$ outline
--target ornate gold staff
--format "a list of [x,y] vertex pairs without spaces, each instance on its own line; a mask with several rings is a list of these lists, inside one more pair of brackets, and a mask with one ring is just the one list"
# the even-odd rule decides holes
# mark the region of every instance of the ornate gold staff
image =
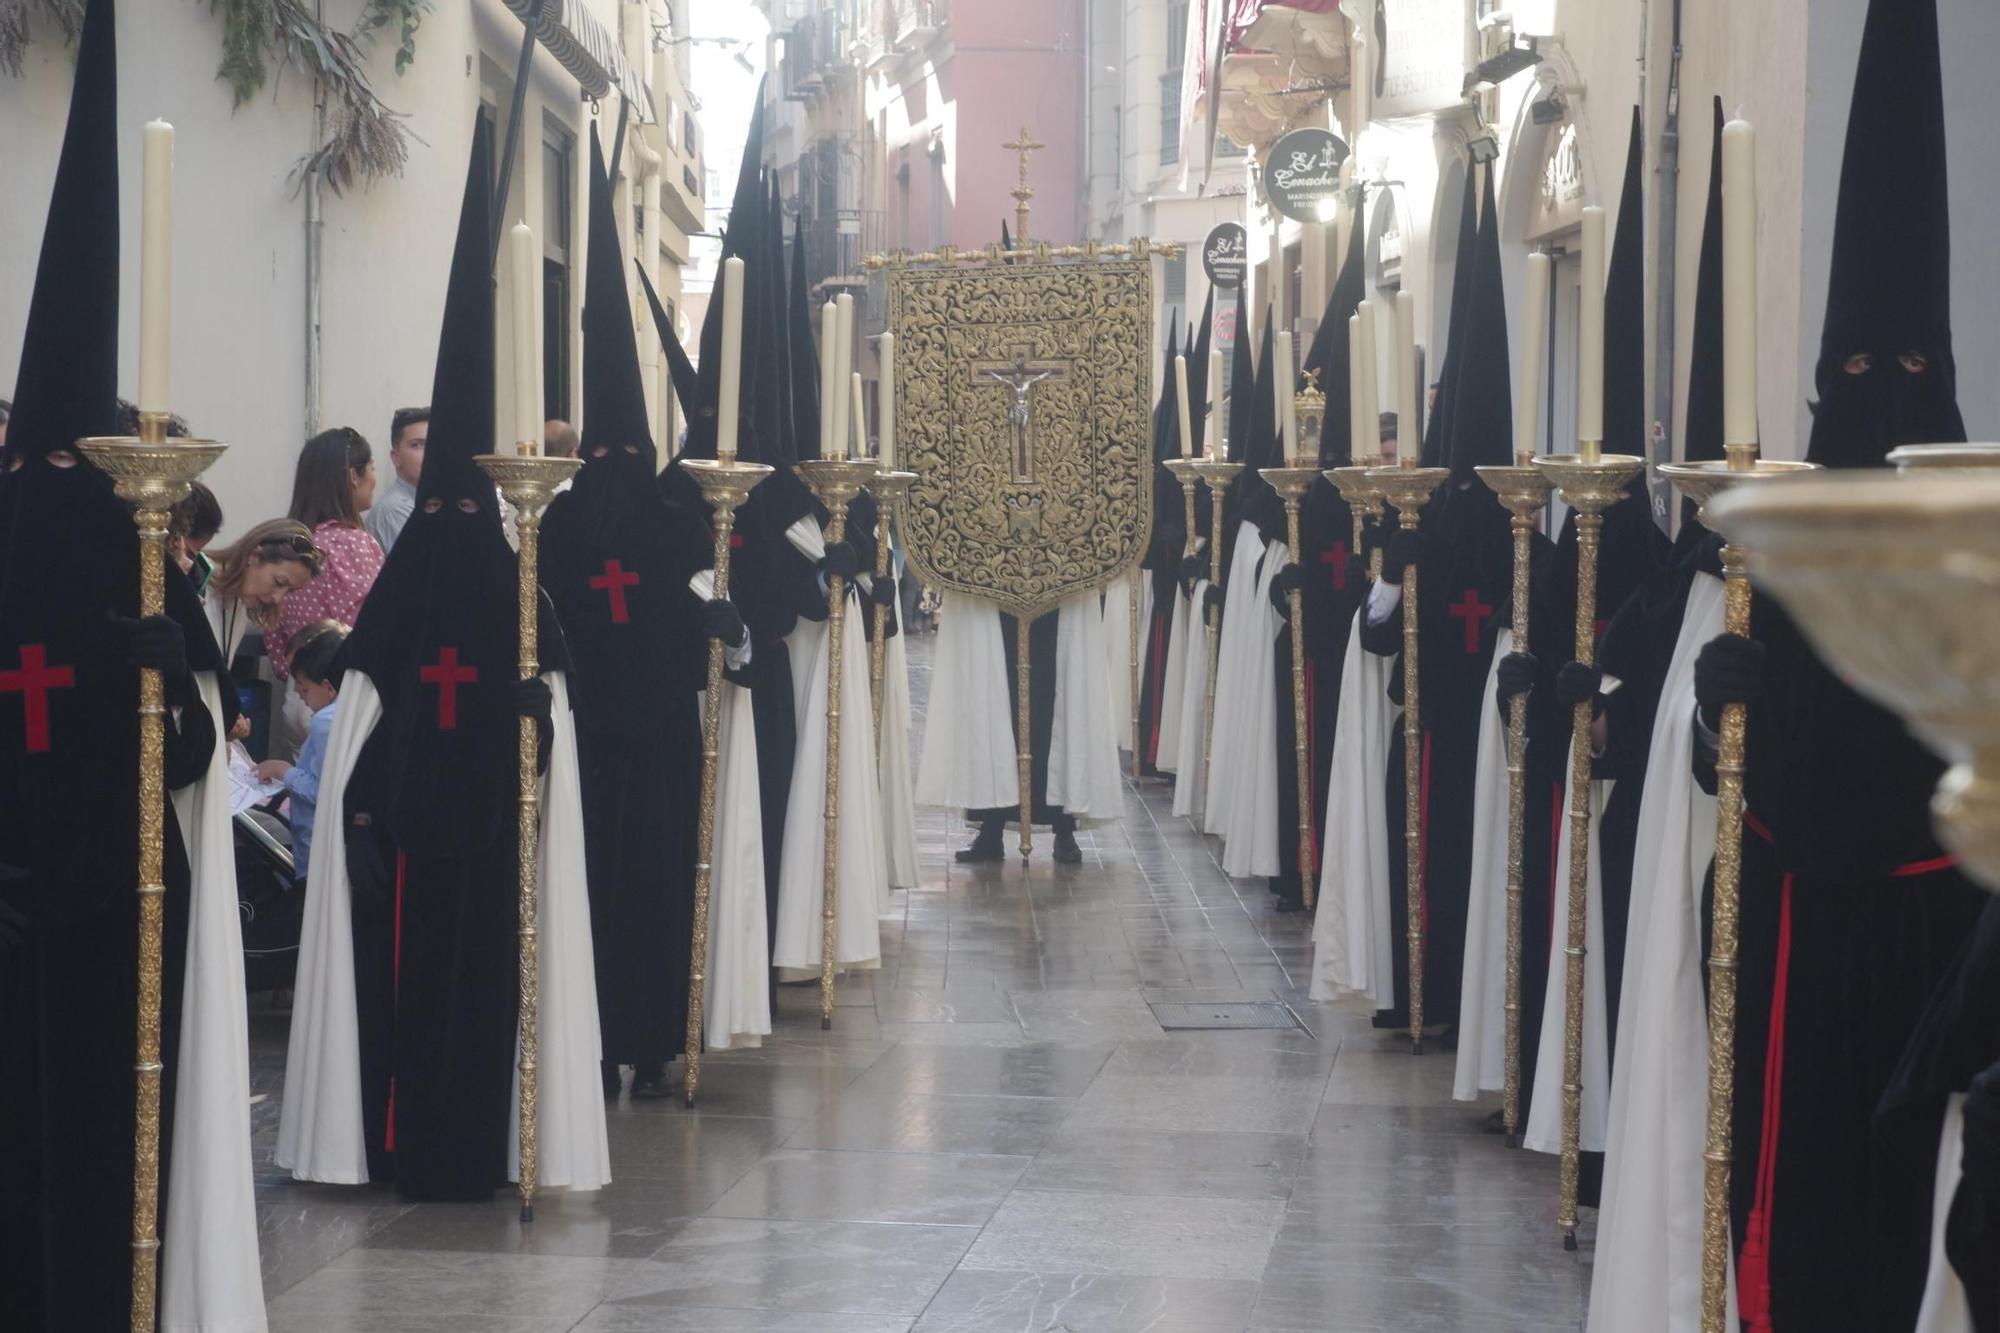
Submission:
[[[135,1076],[137,1081],[133,1209],[132,1328],[135,1333],[153,1333],[156,1321],[160,1144],[162,978],[164,954],[164,682],[158,670],[142,669],[139,674],[138,830],[137,891],[139,897]],[[87,437],[77,447],[115,482],[118,495],[134,504],[139,541],[140,617],[165,614],[164,571],[165,543],[171,507],[189,494],[190,484],[220,457],[226,446],[212,441],[167,438],[167,413],[142,412],[137,437]]]
[[[1362,464],[1327,469],[1321,474],[1337,488],[1350,509],[1353,551],[1357,555],[1366,549],[1367,524],[1380,521],[1384,514],[1382,492],[1369,478],[1376,465]],[[1369,556],[1370,578],[1379,577],[1382,554],[1379,545]]]
[[[1193,460],[1193,470],[1209,487],[1211,496],[1210,587],[1220,587],[1222,558],[1225,496],[1229,487],[1243,468],[1243,464],[1212,457]],[[1209,610],[1207,614],[1207,666],[1203,730],[1202,771],[1200,776],[1201,810],[1205,814],[1209,789],[1209,772],[1212,754],[1216,680],[1218,670],[1221,617],[1219,610]]]
[[[1186,539],[1184,546],[1184,556],[1191,556],[1196,553],[1198,540],[1197,519],[1197,492],[1200,482],[1198,459],[1190,455],[1168,459],[1164,465],[1178,482],[1182,490]],[[1170,684],[1163,683],[1162,689],[1172,688]]]
[[[726,651],[720,640],[710,640],[704,706],[702,763],[688,1014],[685,1049],[686,1074],[685,1103],[694,1106],[699,1086],[704,1030],[705,988],[715,832],[722,685]],[[713,512],[713,598],[726,599],[729,594],[732,531],[737,511],[747,500],[752,489],[774,470],[768,465],[737,462],[734,451],[718,450],[718,459],[682,459],[681,466],[702,490]]]
[[[1518,695],[1509,701],[1506,761],[1509,786],[1507,854],[1503,1059],[1503,1120],[1510,1148],[1519,1146],[1521,1051],[1520,1007],[1523,941],[1523,868],[1527,699]],[[1514,466],[1484,465],[1474,469],[1512,515],[1512,628],[1516,652],[1528,653],[1530,629],[1530,576],[1535,519],[1545,506],[1554,483],[1534,467],[1532,453],[1517,452]]]
[[1143,768],[1140,734],[1143,670],[1139,605],[1144,574],[1142,566],[1135,565],[1131,575],[1131,585],[1128,601],[1128,662],[1132,747],[1132,775],[1135,781],[1141,777]]
[[[822,1031],[832,1029],[836,959],[839,848],[842,656],[847,579],[831,573],[828,577],[828,624],[829,668],[827,692],[827,750],[824,811],[824,840],[820,1002]],[[878,470],[874,461],[833,458],[801,461],[795,467],[830,515],[825,540],[830,547],[845,540],[848,506]]]
[[[534,719],[522,718],[519,725],[518,778],[519,1015],[520,1069],[519,1177],[522,1222],[532,1221],[538,1185],[539,919],[539,797],[538,730]],[[516,512],[519,679],[526,681],[539,675],[538,648],[539,589],[538,568],[539,524],[558,487],[580,470],[582,459],[541,455],[539,441],[521,440],[514,455],[479,455],[474,460],[491,476]]]
[[[1308,911],[1315,907],[1316,889],[1313,807],[1311,787],[1311,738],[1308,733],[1309,718],[1305,701],[1305,647],[1301,590],[1295,586],[1288,594],[1291,649],[1291,667],[1298,830],[1297,858],[1303,904]],[[1260,469],[1260,474],[1285,503],[1288,547],[1296,564],[1300,559],[1300,507],[1303,499],[1321,471],[1312,465]],[[1325,396],[1317,387],[1317,372],[1307,371],[1305,388],[1294,395],[1293,408],[1298,423],[1294,438],[1318,440],[1325,409]]]
[[[1414,561],[1402,573],[1403,666],[1404,692],[1407,994],[1409,1030],[1412,1054],[1423,1053],[1423,996],[1425,929],[1423,913],[1423,833],[1421,825],[1422,742],[1419,685],[1419,569]],[[1397,509],[1402,530],[1418,531],[1421,510],[1449,474],[1447,469],[1400,465],[1370,470],[1369,479],[1379,486],[1383,498]]]
[[[1579,1168],[1583,1025],[1591,817],[1592,750],[1590,733],[1595,701],[1585,700],[1574,705],[1569,769],[1570,839],[1568,866],[1568,918],[1565,957],[1564,1065],[1558,1222],[1567,1251],[1576,1249],[1577,1191]],[[1637,456],[1601,454],[1598,440],[1584,439],[1577,454],[1541,456],[1532,461],[1553,481],[1565,503],[1575,511],[1578,556],[1574,632],[1575,660],[1590,666],[1595,660],[1596,591],[1602,512],[1619,499],[1622,488],[1644,472],[1645,461]]]
[[[878,471],[865,482],[866,491],[877,501],[875,577],[878,581],[889,577],[891,570],[890,507],[903,499],[916,479],[916,474],[902,471]],[[888,608],[877,603],[873,608],[873,639],[871,645],[871,694],[877,750],[879,754],[883,728],[883,709]]]
[[1030,639],[1032,619],[1024,614],[1016,614],[1016,703],[1018,816],[1020,826],[1018,847],[1024,862],[1030,857],[1032,845],[1032,768]]
[[[1711,914],[1711,950],[1709,959],[1708,1092],[1704,1170],[1702,1309],[1704,1333],[1722,1333],[1726,1320],[1727,1273],[1730,1265],[1729,1214],[1736,1002],[1747,712],[1745,704],[1725,704],[1720,725],[1717,761],[1717,817]],[[1701,521],[1707,526],[1707,504],[1741,482],[1761,481],[1817,470],[1814,464],[1759,459],[1755,442],[1725,444],[1726,461],[1665,464],[1658,469],[1682,494],[1696,501]],[[1720,553],[1725,585],[1724,632],[1748,637],[1751,627],[1752,591],[1747,569],[1748,549],[1739,542],[1725,541]]]

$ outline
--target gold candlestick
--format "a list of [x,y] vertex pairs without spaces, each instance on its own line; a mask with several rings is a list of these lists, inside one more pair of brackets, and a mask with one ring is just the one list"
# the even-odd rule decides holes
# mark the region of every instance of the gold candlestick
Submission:
[[[1194,460],[1194,471],[1208,486],[1211,494],[1210,587],[1219,587],[1221,576],[1225,498],[1227,490],[1245,465],[1216,458]],[[1199,815],[1205,819],[1212,754],[1216,680],[1219,666],[1220,612],[1210,610],[1207,614],[1207,661],[1200,784],[1201,805]]]
[[[1565,1015],[1558,1223],[1566,1250],[1575,1250],[1580,1137],[1583,1022],[1591,804],[1593,700],[1584,700],[1573,708],[1569,770],[1570,840],[1568,867],[1568,916],[1565,955]],[[1603,511],[1618,500],[1624,486],[1643,473],[1646,461],[1636,456],[1602,454],[1596,441],[1583,441],[1577,455],[1550,455],[1533,459],[1576,513],[1578,557],[1574,631],[1574,659],[1588,666],[1595,661],[1596,586]]]
[[[1337,488],[1350,509],[1353,551],[1358,556],[1366,549],[1367,524],[1380,521],[1385,513],[1381,489],[1368,478],[1377,469],[1372,465],[1362,464],[1325,469],[1322,475]],[[1379,548],[1370,556],[1370,578],[1379,577],[1381,554]]]
[[[705,985],[713,870],[722,690],[726,648],[718,639],[709,643],[703,725],[703,739],[695,889],[690,966],[690,986],[685,1047],[685,1104],[693,1108],[698,1094],[704,1035]],[[752,489],[774,470],[768,465],[739,462],[731,455],[716,460],[682,459],[680,466],[698,484],[710,506],[713,520],[713,597],[722,601],[729,597],[732,534],[737,510],[746,502]]]
[[[875,578],[879,581],[888,577],[891,571],[890,511],[892,506],[902,501],[917,478],[913,472],[878,471],[865,482],[865,489],[877,502]],[[871,695],[877,752],[879,757],[883,727],[883,711],[888,608],[878,603],[873,608],[873,638],[871,644]]]
[[[137,1002],[135,1053],[134,1191],[132,1225],[132,1333],[154,1333],[158,1294],[158,1201],[160,1157],[162,975],[164,963],[164,722],[166,710],[163,678],[156,669],[139,671],[138,833],[137,878],[138,911]],[[165,544],[171,508],[190,493],[190,484],[220,457],[226,446],[210,440],[168,439],[166,413],[141,413],[138,437],[89,437],[78,441],[78,449],[114,481],[119,496],[133,503],[139,541],[140,617],[165,615]]]
[[[1191,455],[1168,459],[1164,465],[1175,478],[1182,489],[1185,537],[1184,556],[1194,556],[1198,548],[1198,503],[1197,494],[1201,481],[1198,470],[1198,460]],[[1163,683],[1163,690],[1173,688],[1173,683]]]
[[[822,1031],[832,1029],[836,961],[839,851],[842,656],[847,580],[839,575],[828,575],[828,645],[830,654],[827,693],[827,752],[825,786],[820,1003]],[[803,461],[796,465],[799,474],[830,513],[825,538],[829,547],[845,541],[848,507],[878,470],[873,460],[821,459]]]
[[[539,922],[539,735],[534,719],[522,718],[519,724],[518,767],[519,1064],[520,1080],[519,1159],[520,1217],[531,1222],[538,1186]],[[519,680],[539,676],[538,647],[539,591],[538,566],[539,524],[558,487],[581,468],[581,459],[540,455],[537,442],[521,441],[515,455],[478,455],[474,461],[494,479],[504,497],[516,510]]]
[[[1717,818],[1712,897],[1708,1029],[1709,1064],[1704,1179],[1702,1321],[1703,1333],[1721,1333],[1725,1330],[1727,1277],[1731,1262],[1729,1223],[1736,1000],[1747,711],[1742,704],[1727,704],[1720,721],[1717,761]],[[1700,506],[1701,521],[1707,526],[1710,501],[1738,483],[1762,481],[1815,470],[1814,465],[1759,459],[1753,445],[1726,445],[1727,461],[1660,465],[1659,472]],[[1726,540],[1721,552],[1725,588],[1724,631],[1748,637],[1751,627],[1751,594],[1745,546]]]
[[[1521,993],[1523,938],[1523,872],[1527,698],[1518,695],[1509,701],[1506,761],[1509,785],[1507,852],[1503,1056],[1503,1120],[1509,1147],[1520,1147]],[[1546,505],[1554,483],[1532,465],[1532,455],[1526,455],[1513,466],[1475,466],[1475,471],[1510,513],[1513,543],[1511,601],[1515,652],[1530,652],[1530,577],[1535,519]]]
[[[1425,932],[1423,908],[1421,801],[1422,755],[1419,666],[1419,568],[1414,562],[1403,570],[1401,601],[1404,640],[1403,665],[1404,689],[1407,997],[1409,1030],[1412,1054],[1423,1053],[1423,995]],[[1385,501],[1397,509],[1401,529],[1414,532],[1419,528],[1421,509],[1450,474],[1447,469],[1397,465],[1370,470],[1369,479],[1377,485]]]
[[[1314,909],[1316,896],[1315,847],[1311,784],[1311,739],[1308,733],[1309,719],[1305,704],[1305,654],[1301,590],[1294,586],[1288,593],[1291,649],[1292,700],[1294,715],[1298,834],[1297,864],[1301,880],[1302,900],[1306,910]],[[1260,474],[1285,503],[1288,545],[1295,563],[1299,558],[1301,501],[1321,472],[1315,467],[1261,468]]]

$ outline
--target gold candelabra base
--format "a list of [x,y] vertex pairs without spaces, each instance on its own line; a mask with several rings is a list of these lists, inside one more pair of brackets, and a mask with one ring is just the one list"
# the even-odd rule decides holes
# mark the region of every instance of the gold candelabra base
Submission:
[[[917,475],[911,472],[878,470],[865,484],[865,489],[877,502],[875,579],[882,580],[892,573],[890,529],[891,510],[905,501]],[[878,603],[872,607],[873,633],[870,648],[871,694],[877,751],[879,756],[884,724],[884,695],[888,609]]]
[[[1316,853],[1312,804],[1310,719],[1306,706],[1303,601],[1300,591],[1293,587],[1288,596],[1298,826],[1296,863],[1300,877],[1303,906],[1310,911],[1316,906]],[[1286,509],[1288,545],[1295,565],[1300,559],[1300,508],[1313,483],[1321,478],[1317,467],[1293,466],[1261,469],[1259,473],[1282,499]]]
[[[693,1107],[698,1097],[704,1042],[705,995],[716,822],[722,683],[726,649],[720,641],[710,641],[704,699],[703,738],[695,891],[690,960],[690,991],[685,1042],[685,1105]],[[713,515],[712,561],[715,599],[727,599],[730,586],[731,539],[736,514],[757,484],[770,475],[772,467],[726,457],[715,460],[682,459],[680,466],[700,487]]]
[[[132,1224],[131,1327],[135,1333],[154,1333],[158,1295],[158,1197],[160,1170],[162,976],[164,965],[164,908],[165,716],[164,683],[159,671],[139,672],[138,845],[136,872],[138,907],[137,1010],[135,1028],[134,1190]],[[189,494],[191,483],[219,458],[227,446],[211,441],[168,438],[166,413],[141,413],[139,436],[88,437],[77,442],[79,451],[113,480],[118,495],[134,504],[139,540],[140,616],[151,617],[165,614],[165,546],[171,508]]]

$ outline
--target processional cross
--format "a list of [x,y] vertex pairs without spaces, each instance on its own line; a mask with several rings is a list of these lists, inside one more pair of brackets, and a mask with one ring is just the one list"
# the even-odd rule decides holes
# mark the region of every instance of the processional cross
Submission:
[[1011,362],[979,363],[974,366],[974,378],[1010,388],[1013,396],[1007,410],[1007,419],[1014,436],[1014,480],[1018,483],[1032,482],[1035,478],[1032,432],[1033,408],[1031,393],[1034,386],[1045,381],[1066,379],[1069,371],[1067,362],[1029,362],[1029,348],[1015,349]]
[[1024,124],[1016,140],[999,145],[1004,149],[1016,152],[1019,157],[1018,184],[1009,192],[1017,203],[1015,249],[1026,249],[1028,242],[1030,201],[1036,193],[1029,182],[1029,165],[1031,154],[1047,145],[1032,140],[1028,129]]

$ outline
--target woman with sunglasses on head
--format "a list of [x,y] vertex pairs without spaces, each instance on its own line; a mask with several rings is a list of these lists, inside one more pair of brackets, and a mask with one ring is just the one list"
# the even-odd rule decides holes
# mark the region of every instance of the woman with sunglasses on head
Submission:
[[209,617],[226,661],[231,660],[247,631],[254,625],[269,633],[280,621],[288,595],[309,585],[324,569],[324,557],[308,528],[293,519],[270,519],[251,528],[239,540],[214,555],[215,570],[209,582],[206,601]]
[[275,627],[265,631],[265,642],[276,677],[289,680],[289,643],[305,627],[323,619],[352,625],[381,568],[384,557],[380,545],[363,527],[361,517],[373,500],[376,481],[370,445],[360,433],[348,427],[337,427],[314,436],[301,450],[288,517],[306,528],[323,557],[323,567],[305,587],[286,596]]

